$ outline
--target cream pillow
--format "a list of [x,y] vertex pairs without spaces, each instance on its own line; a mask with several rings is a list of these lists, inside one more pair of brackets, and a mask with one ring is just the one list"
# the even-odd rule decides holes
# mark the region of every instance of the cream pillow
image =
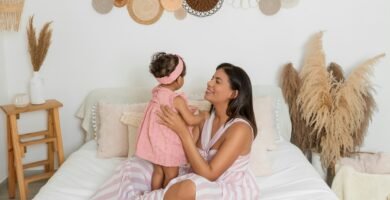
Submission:
[[[121,122],[126,125],[127,125],[128,135],[128,157],[130,157],[134,155],[136,147],[136,143],[138,135],[138,129],[141,122],[144,116],[144,112],[146,108],[147,104],[135,104],[131,106],[131,111],[127,111],[123,112],[121,119]],[[208,101],[204,100],[189,100],[188,102],[189,106],[192,106],[201,111],[207,111],[210,109],[211,105]]]
[[263,141],[262,145],[263,144],[267,150],[273,150],[277,148],[276,142],[278,135],[276,128],[275,119],[275,102],[273,97],[269,96],[265,96],[263,97],[255,97],[253,101],[254,111],[257,126],[258,130],[257,138],[258,138]]
[[127,157],[129,149],[129,144],[128,127],[120,121],[123,112],[130,112],[134,110],[137,111],[141,109],[145,109],[146,104],[114,104],[102,102],[98,102],[99,127],[97,131],[98,151],[97,155],[101,158],[122,157]]
[[265,147],[264,140],[259,139],[261,138],[256,138],[252,145],[250,161],[250,168],[256,177],[257,176],[263,176],[270,175],[272,172],[271,161],[269,157],[268,156],[268,152],[266,148]]
[[275,111],[274,113],[275,104],[274,99],[270,96],[266,96],[264,97],[255,97],[253,102],[254,106],[254,110],[258,131],[257,136],[254,141],[252,145],[250,163],[250,167],[256,176],[261,176],[270,175],[272,172],[271,161],[267,154],[267,150],[275,150],[276,146],[277,133],[275,123]]
[[121,122],[126,125],[127,125],[128,137],[128,157],[130,157],[134,155],[136,147],[136,143],[138,136],[138,129],[141,122],[143,118],[144,114],[144,110],[136,112],[137,111],[128,112],[124,112],[121,118]]

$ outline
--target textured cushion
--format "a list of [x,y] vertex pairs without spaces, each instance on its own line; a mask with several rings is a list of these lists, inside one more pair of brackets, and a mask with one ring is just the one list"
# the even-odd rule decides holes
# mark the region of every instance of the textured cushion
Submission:
[[276,141],[278,138],[278,134],[276,129],[275,118],[275,102],[273,97],[269,96],[264,96],[266,97],[255,97],[253,101],[254,111],[258,132],[257,138],[261,140],[262,140],[262,144],[265,145],[265,149],[270,150],[274,150],[276,147]]
[[353,167],[356,171],[364,173],[379,174],[390,174],[390,153],[386,153],[382,152],[374,153],[361,152],[354,154],[354,156],[341,158],[339,162],[339,165],[347,165]]
[[[120,120],[123,124],[127,125],[129,146],[128,147],[128,156],[130,157],[135,153],[136,143],[138,135],[138,129],[141,122],[144,116],[144,112],[146,108],[147,104],[148,103],[140,103],[138,104],[133,104],[129,106],[128,111],[124,111],[122,115]],[[188,102],[189,106],[195,107],[197,109],[201,111],[207,111],[209,110],[211,105],[208,101],[204,100],[189,100]]]
[[138,130],[139,126],[142,121],[144,115],[144,111],[140,111],[136,112],[137,111],[133,111],[131,112],[123,112],[121,119],[121,122],[127,126],[128,136],[128,144],[129,142],[128,151],[128,157],[130,157],[134,155],[136,148],[136,144],[138,136]]
[[270,96],[266,96],[264,97],[255,97],[253,101],[254,106],[254,110],[256,121],[258,127],[258,131],[257,136],[254,141],[252,145],[250,164],[252,170],[256,176],[262,176],[272,174],[271,163],[267,155],[267,150],[274,150],[276,147],[277,132],[274,117],[275,119],[275,103],[274,99]]
[[129,138],[132,139],[128,135],[128,127],[120,121],[122,116],[123,112],[136,112],[146,107],[146,104],[113,104],[102,102],[98,102],[98,109],[99,127],[97,131],[98,151],[98,157],[104,158],[119,157],[124,157],[128,156],[129,148]]

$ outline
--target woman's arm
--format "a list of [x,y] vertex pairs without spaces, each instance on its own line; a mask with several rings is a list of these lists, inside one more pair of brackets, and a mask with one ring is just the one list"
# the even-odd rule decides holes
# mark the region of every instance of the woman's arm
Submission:
[[160,113],[161,123],[175,131],[181,139],[185,153],[190,164],[195,173],[212,181],[216,180],[221,175],[230,167],[239,156],[248,153],[250,150],[252,139],[252,135],[251,128],[247,124],[239,122],[234,124],[226,130],[225,136],[219,148],[217,153],[212,160],[208,162],[202,158],[193,142],[184,122],[177,113],[172,112],[167,106],[163,106]]
[[173,100],[173,104],[176,109],[180,114],[186,123],[188,125],[192,126],[199,125],[203,120],[204,122],[206,115],[200,111],[198,115],[193,114],[193,112],[189,109],[187,104],[185,100],[180,96],[178,96]]

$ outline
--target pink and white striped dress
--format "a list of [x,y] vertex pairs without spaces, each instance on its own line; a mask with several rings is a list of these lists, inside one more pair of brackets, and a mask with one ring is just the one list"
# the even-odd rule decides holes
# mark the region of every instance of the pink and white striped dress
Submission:
[[[243,156],[239,156],[235,162],[215,181],[211,181],[194,173],[189,173],[189,170],[183,167],[180,170],[179,176],[171,181],[165,189],[151,191],[151,177],[153,169],[152,164],[146,161],[136,157],[131,158],[118,167],[116,173],[90,198],[95,200],[124,199],[136,200],[140,199],[151,200],[162,200],[166,191],[175,183],[185,180],[191,180],[196,186],[196,199],[203,200],[213,200],[217,199],[230,200],[254,200],[259,199],[259,189],[256,183],[255,178],[249,167],[249,154]],[[206,122],[203,128],[201,138],[201,146],[200,153],[205,160],[211,160],[218,151],[211,148],[232,124],[239,122],[243,122],[249,125],[245,120],[237,118],[218,129],[216,133],[211,139],[211,133],[212,123],[214,119],[214,112]]]

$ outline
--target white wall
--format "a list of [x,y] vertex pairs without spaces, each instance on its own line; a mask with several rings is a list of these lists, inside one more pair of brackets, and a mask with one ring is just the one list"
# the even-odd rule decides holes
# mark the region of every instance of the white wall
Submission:
[[[53,20],[53,40],[41,72],[45,80],[47,98],[55,98],[63,102],[64,106],[60,111],[65,152],[68,154],[81,146],[83,137],[75,113],[86,94],[94,88],[130,85],[152,85],[156,83],[148,71],[148,64],[153,53],[159,51],[173,52],[182,55],[188,66],[185,88],[200,84],[205,85],[219,63],[230,62],[243,67],[250,75],[254,84],[268,84],[277,85],[279,72],[284,64],[291,61],[298,68],[302,62],[304,47],[310,36],[321,30],[325,30],[324,46],[328,62],[334,61],[339,63],[347,73],[360,62],[382,52],[390,53],[390,15],[387,11],[390,7],[390,1],[384,0],[367,1],[363,0],[301,0],[297,8],[281,10],[275,17],[264,16],[257,8],[247,9],[236,9],[229,5],[226,0],[220,11],[211,17],[203,18],[189,16],[183,21],[176,20],[172,13],[165,12],[161,19],[155,24],[150,26],[139,25],[130,18],[125,8],[116,8],[106,15],[101,15],[92,10],[91,1],[66,0],[36,0],[25,2],[20,32],[4,35],[4,41],[9,102],[14,94],[27,91],[28,81],[32,74],[32,70],[27,51],[26,33],[25,29],[30,15],[35,14],[35,25],[40,29],[44,22]],[[385,125],[390,117],[390,105],[385,103],[390,101],[390,80],[385,76],[390,73],[389,56],[376,65],[373,82],[378,86],[376,98],[379,109],[375,114],[364,146],[366,150],[390,152],[390,148],[387,144],[390,138]],[[32,126],[38,129],[37,116],[33,116],[31,121],[26,120],[23,127]],[[33,149],[32,155],[28,155],[26,160],[32,160],[39,156],[41,149]]]

